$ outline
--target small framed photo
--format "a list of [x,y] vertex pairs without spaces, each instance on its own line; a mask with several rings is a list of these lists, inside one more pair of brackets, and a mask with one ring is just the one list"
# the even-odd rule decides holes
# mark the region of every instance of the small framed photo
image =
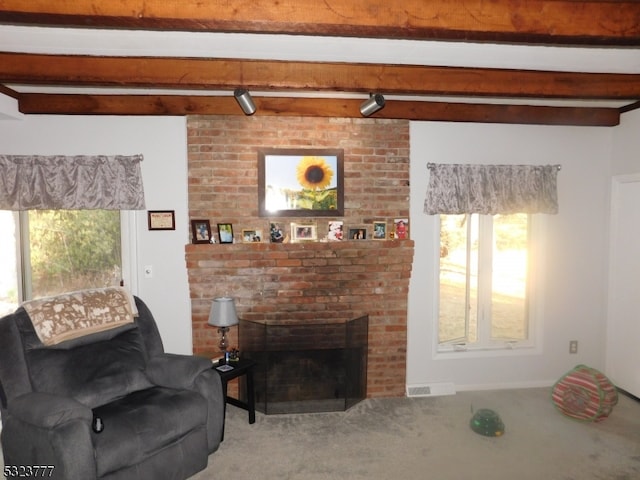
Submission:
[[164,211],[148,211],[148,230],[175,230],[175,211],[171,210]]
[[192,238],[193,244],[211,243],[212,238],[211,235],[211,228],[209,220],[191,220]]
[[262,230],[250,229],[242,229],[242,239],[243,243],[253,243],[262,242]]
[[367,231],[366,227],[362,226],[360,227],[355,227],[349,228],[348,233],[348,239],[351,240],[366,240],[367,238]]
[[373,240],[386,240],[387,236],[387,226],[386,221],[374,221],[373,224]]
[[228,223],[218,223],[217,226],[218,230],[219,240],[221,244],[228,244],[233,243],[233,231],[232,224]]
[[394,239],[409,239],[409,220],[406,218],[400,218],[398,219],[394,219]]
[[270,223],[270,243],[286,243],[288,235],[286,235],[281,223]]
[[341,241],[344,239],[343,222],[341,221],[328,221],[328,226],[327,241]]
[[313,241],[317,240],[317,228],[315,224],[309,224],[291,223],[291,237],[293,242]]

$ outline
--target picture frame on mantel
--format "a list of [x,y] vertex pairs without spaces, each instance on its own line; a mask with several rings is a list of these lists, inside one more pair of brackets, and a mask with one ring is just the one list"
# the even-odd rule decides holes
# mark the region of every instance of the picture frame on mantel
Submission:
[[259,216],[264,217],[319,217],[326,216],[339,217],[344,215],[344,151],[340,149],[263,149],[258,152],[258,178]]
[[293,242],[306,242],[317,241],[317,225],[314,223],[291,223],[291,237]]
[[259,243],[263,241],[262,230],[260,229],[242,229],[242,243]]
[[204,219],[200,220],[191,220],[192,242],[195,244],[205,244],[212,243],[211,228],[209,220]]
[[233,228],[231,223],[218,223],[217,226],[218,230],[219,242],[222,244],[227,244],[234,243],[234,239]]
[[351,240],[366,240],[367,238],[367,230],[366,226],[359,226],[355,227],[349,228],[348,233],[348,239]]
[[373,221],[373,234],[372,238],[375,240],[387,240],[387,226],[386,221]]

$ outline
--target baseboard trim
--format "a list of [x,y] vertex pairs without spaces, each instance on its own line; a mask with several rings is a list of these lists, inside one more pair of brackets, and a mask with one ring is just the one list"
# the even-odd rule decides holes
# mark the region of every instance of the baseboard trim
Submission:
[[558,379],[554,380],[545,380],[521,382],[498,383],[484,384],[456,384],[455,387],[457,391],[471,391],[494,390],[514,389],[535,388],[543,388],[552,387]]
[[428,397],[435,396],[454,395],[458,392],[467,391],[500,390],[535,388],[551,388],[556,382],[557,380],[546,380],[519,382],[480,384],[455,384],[451,382],[440,382],[416,384],[406,385],[406,389],[405,393],[407,397]]

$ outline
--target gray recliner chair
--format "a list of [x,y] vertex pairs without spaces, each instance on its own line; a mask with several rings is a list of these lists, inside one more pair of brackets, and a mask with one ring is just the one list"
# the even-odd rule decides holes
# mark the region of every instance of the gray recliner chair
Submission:
[[[2,427],[1,439],[5,465],[49,468],[44,476],[66,480],[115,479],[184,479],[207,467],[208,455],[219,449],[224,419],[224,401],[220,377],[211,367],[211,361],[206,358],[165,353],[156,324],[150,311],[139,298],[134,298],[139,314],[132,323],[49,346],[43,345],[35,331],[30,317],[22,307],[0,320],[0,391]],[[99,434],[95,424],[104,428]]]

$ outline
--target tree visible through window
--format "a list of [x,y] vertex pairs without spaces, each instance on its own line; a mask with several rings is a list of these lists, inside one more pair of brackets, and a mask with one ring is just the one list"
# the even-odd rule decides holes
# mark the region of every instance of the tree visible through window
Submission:
[[527,293],[529,280],[528,257],[530,238],[530,216],[526,214],[498,215],[473,215],[440,215],[440,264],[438,342],[441,347],[456,345],[483,347],[502,346],[528,340],[530,336],[529,306]]
[[[33,299],[86,288],[112,286],[118,285],[122,278],[122,261],[120,212],[116,210],[34,210],[16,214],[6,211],[0,212],[1,233],[0,241],[3,246],[2,265],[0,272],[0,308],[5,314],[16,308],[20,300]],[[19,228],[21,222],[26,226]],[[17,284],[22,278],[22,285]]]
[[121,256],[120,212],[112,210],[38,210],[29,212],[29,238],[32,296],[36,298],[86,288],[118,285],[121,279]]

